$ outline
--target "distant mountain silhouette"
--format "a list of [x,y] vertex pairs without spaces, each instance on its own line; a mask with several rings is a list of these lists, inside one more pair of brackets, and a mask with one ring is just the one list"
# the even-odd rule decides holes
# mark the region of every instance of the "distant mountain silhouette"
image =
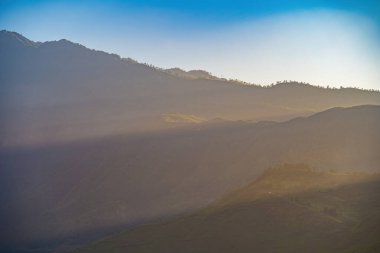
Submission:
[[1,224],[0,231],[4,245],[19,246],[25,243],[33,243],[30,247],[47,247],[49,241],[53,246],[69,244],[82,244],[85,240],[93,239],[124,227],[188,212],[206,205],[221,195],[243,186],[256,178],[266,168],[287,162],[308,164],[313,168],[324,171],[334,170],[338,172],[379,172],[380,152],[380,106],[367,105],[349,108],[335,108],[307,117],[302,117],[281,123],[269,122],[252,123],[243,121],[227,121],[219,120],[193,124],[186,128],[179,128],[146,134],[105,137],[97,139],[36,147],[14,148],[1,151],[0,202]]
[[167,253],[182,252],[196,253],[251,252],[269,253],[276,252],[286,253],[301,252],[319,253],[376,252],[380,251],[380,228],[380,175],[344,174],[340,173],[316,172],[303,165],[287,165],[268,171],[253,183],[224,197],[209,207],[187,216],[156,224],[145,225],[105,239],[77,251],[78,253],[117,252],[163,252]]
[[380,104],[380,92],[366,91],[355,89],[326,89],[293,82],[266,87],[251,85],[243,85],[239,82],[220,79],[202,70],[184,71],[177,69],[165,70],[142,64],[130,59],[121,58],[117,55],[89,49],[81,45],[64,40],[45,42],[34,42],[14,32],[0,31],[0,38],[0,113],[1,117],[0,136],[0,146],[7,147],[63,142],[119,134],[154,131],[172,128],[174,124],[162,120],[161,115],[178,113],[185,115],[192,115],[207,120],[218,118],[233,120],[286,120],[296,116],[307,115],[333,107],[340,106],[344,107],[365,104]]
[[166,72],[172,75],[179,77],[191,79],[205,79],[218,80],[222,80],[222,79],[212,75],[212,74],[203,70],[195,70],[185,71],[179,68],[173,68],[164,70]]

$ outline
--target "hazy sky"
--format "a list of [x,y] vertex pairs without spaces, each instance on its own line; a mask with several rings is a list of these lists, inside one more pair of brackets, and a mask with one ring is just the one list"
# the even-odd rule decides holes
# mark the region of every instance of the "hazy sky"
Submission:
[[252,1],[194,0],[160,1],[156,0],[112,1],[50,1],[36,0],[32,1],[0,0],[0,28],[18,32],[35,41],[55,40],[65,38],[92,48],[114,53],[165,68],[178,67],[188,70],[193,69],[205,69],[216,75],[261,84],[269,84],[278,80],[293,80],[309,82],[316,85],[345,86],[353,86],[380,89],[380,1],[376,0],[328,0],[289,1],[273,0]]

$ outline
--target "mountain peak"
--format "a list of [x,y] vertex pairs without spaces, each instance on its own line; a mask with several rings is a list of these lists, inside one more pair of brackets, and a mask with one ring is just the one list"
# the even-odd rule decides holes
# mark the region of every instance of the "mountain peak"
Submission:
[[189,79],[207,79],[217,80],[221,79],[204,70],[194,70],[186,71],[176,67],[177,68],[172,68],[164,70],[165,72],[178,77]]
[[82,45],[78,43],[76,43],[66,39],[58,39],[60,40],[48,41],[47,41],[41,44],[41,46],[47,46],[47,47],[51,46],[61,48],[76,48],[89,49]]
[[3,46],[34,46],[36,45],[35,42],[34,42],[30,40],[18,33],[5,30],[1,30],[0,33],[0,45]]

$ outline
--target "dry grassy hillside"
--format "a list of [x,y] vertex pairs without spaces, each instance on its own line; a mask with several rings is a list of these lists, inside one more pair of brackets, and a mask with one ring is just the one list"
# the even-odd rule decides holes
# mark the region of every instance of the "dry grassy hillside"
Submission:
[[97,242],[76,252],[84,253],[107,252],[129,252],[133,253],[154,252],[190,252],[194,253],[207,252],[280,252],[284,253],[303,252],[320,253],[359,252],[372,253],[379,252],[380,248],[379,238],[380,234],[380,179],[379,175],[316,172],[303,165],[287,165],[266,171],[262,176],[251,184],[222,198],[209,207],[188,216],[156,224],[145,225]]

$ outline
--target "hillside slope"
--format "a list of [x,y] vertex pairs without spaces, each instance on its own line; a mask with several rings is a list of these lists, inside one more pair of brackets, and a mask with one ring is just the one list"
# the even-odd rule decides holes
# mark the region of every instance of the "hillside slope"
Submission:
[[142,226],[100,241],[75,252],[82,253],[109,252],[129,252],[133,253],[154,252],[191,252],[195,253],[206,252],[280,252],[284,253],[301,252],[322,253],[359,252],[374,253],[380,250],[379,238],[380,234],[380,175],[351,174],[316,172],[303,165],[286,165],[279,168],[269,170],[253,183],[239,190],[228,195],[207,208],[197,212],[192,215],[161,223]]
[[0,114],[2,124],[0,126],[0,146],[18,146],[64,142],[117,134],[144,132],[160,129],[167,129],[178,125],[163,121],[161,116],[165,114],[177,114],[191,115],[208,120],[215,118],[234,120],[286,120],[295,116],[306,115],[339,106],[345,107],[366,104],[380,104],[380,92],[353,89],[343,89],[337,90],[318,88],[306,84],[294,83],[280,84],[267,88],[215,79],[202,71],[191,71],[178,74],[178,70],[162,70],[111,54],[93,50],[66,40],[53,41],[41,43],[31,41],[19,34],[0,30]]
[[70,242],[75,244],[87,239],[93,239],[124,227],[160,218],[191,211],[206,205],[221,195],[245,185],[256,178],[265,168],[288,162],[305,163],[317,169],[323,170],[379,172],[380,158],[379,152],[380,148],[380,106],[361,106],[349,108],[336,108],[304,118],[299,118],[282,123],[262,122],[256,124],[248,122],[225,122],[219,120],[195,125],[189,128],[139,135],[115,136],[65,144],[3,150],[0,153],[0,183],[2,187],[0,194],[0,203],[2,243],[10,245],[39,242],[43,245],[49,241],[54,245]]

